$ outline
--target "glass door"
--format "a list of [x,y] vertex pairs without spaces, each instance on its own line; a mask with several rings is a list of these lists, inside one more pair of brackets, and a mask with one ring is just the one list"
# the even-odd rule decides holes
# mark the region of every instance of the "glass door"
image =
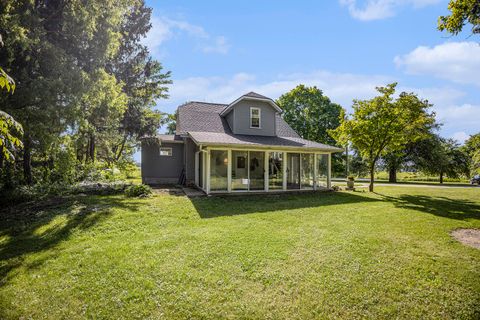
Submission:
[[287,153],[287,189],[300,189],[300,154],[298,153]]
[[249,164],[250,190],[265,190],[265,179],[264,174],[265,176],[264,160],[265,152],[259,152],[249,151]]

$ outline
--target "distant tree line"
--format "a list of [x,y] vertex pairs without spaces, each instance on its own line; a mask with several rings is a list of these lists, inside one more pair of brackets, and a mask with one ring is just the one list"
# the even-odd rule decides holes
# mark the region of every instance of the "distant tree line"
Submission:
[[[12,0],[0,2],[0,22],[3,44],[0,48],[0,64],[3,78],[15,80],[16,86],[15,92],[0,95],[1,120],[0,187],[9,188],[23,184],[66,182],[70,183],[83,179],[97,169],[121,167],[131,164],[134,150],[140,136],[153,134],[166,119],[165,115],[153,109],[157,100],[167,97],[170,72],[164,72],[161,63],[152,58],[148,49],[141,41],[151,27],[150,19],[152,10],[141,0],[42,0],[30,1]],[[4,87],[5,80],[0,79],[0,86]],[[6,136],[20,139],[18,143]]]

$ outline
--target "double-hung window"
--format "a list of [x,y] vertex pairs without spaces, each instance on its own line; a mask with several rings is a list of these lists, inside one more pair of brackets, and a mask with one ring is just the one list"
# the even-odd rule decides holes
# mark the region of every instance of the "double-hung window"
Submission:
[[160,149],[160,156],[172,156],[172,148],[162,147]]
[[253,128],[261,128],[261,109],[259,108],[251,107],[250,110],[250,127]]

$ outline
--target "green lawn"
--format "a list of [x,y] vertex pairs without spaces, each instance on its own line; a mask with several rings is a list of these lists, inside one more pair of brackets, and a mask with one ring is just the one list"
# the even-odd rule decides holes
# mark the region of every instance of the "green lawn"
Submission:
[[480,189],[447,189],[392,187],[378,187],[375,194],[364,192],[347,192],[288,195],[189,199],[183,196],[159,195],[146,199],[128,199],[123,196],[77,197],[21,206],[1,214],[0,231],[0,319],[159,318],[244,318],[297,319],[320,318],[385,318],[480,319],[480,250],[464,246],[451,238],[448,232],[459,227],[480,227]]

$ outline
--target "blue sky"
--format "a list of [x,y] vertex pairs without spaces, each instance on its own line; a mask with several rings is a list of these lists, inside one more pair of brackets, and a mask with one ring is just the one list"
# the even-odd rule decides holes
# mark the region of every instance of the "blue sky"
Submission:
[[375,95],[375,87],[397,80],[399,90],[415,92],[432,103],[438,120],[444,124],[440,132],[444,137],[452,137],[462,142],[470,135],[479,131],[480,115],[480,40],[478,36],[469,38],[467,32],[453,37],[436,30],[437,16],[448,13],[446,0],[377,0],[357,1],[353,0],[309,1],[169,1],[146,1],[153,9],[153,27],[145,41],[156,59],[162,62],[166,70],[172,71],[173,84],[170,88],[170,99],[158,101],[157,109],[172,113],[180,103],[192,100],[226,103],[251,90],[275,98],[300,84],[315,85],[334,101],[350,111],[352,98],[365,99]]

